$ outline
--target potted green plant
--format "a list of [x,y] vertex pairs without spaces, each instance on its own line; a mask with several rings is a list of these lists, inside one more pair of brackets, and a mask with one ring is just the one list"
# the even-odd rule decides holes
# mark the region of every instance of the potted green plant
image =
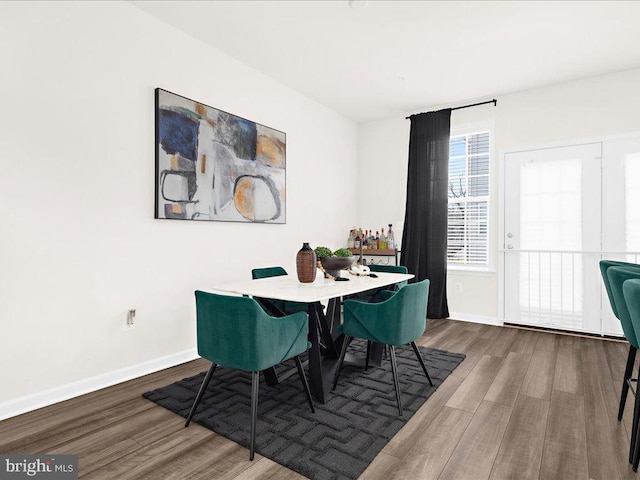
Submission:
[[316,248],[315,252],[318,259],[326,273],[334,277],[338,277],[341,270],[350,268],[354,261],[354,257],[349,250],[345,248],[341,248],[333,252],[327,247],[322,246]]

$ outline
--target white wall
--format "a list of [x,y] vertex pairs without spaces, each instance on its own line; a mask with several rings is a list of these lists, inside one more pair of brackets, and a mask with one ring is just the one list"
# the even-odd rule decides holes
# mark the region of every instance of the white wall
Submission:
[[[464,124],[489,120],[495,122],[495,152],[493,178],[496,186],[492,214],[497,220],[498,210],[498,154],[503,150],[612,134],[640,131],[640,69],[576,81],[499,97],[497,107],[489,105],[452,112],[452,127]],[[358,196],[359,214],[358,221],[361,226],[377,225],[390,219],[404,219],[406,177],[410,122],[403,116],[362,124],[359,131],[359,182],[372,192],[384,192],[384,201],[371,201],[362,193]],[[450,311],[470,317],[476,316],[494,318],[498,315],[498,284],[497,273],[481,276],[449,272],[447,287]],[[495,230],[492,254],[497,261],[499,239]],[[461,283],[462,292],[455,292],[454,283]]]
[[[195,348],[194,290],[250,277],[252,267],[282,265],[295,275],[295,256],[303,241],[340,247],[355,216],[356,195],[350,187],[356,180],[357,124],[124,2],[0,2],[0,163],[0,214],[3,222],[0,238],[0,366],[2,381],[0,403],[178,353]],[[286,132],[287,136],[287,225],[154,220],[154,87],[160,87]],[[136,328],[127,332],[123,329],[128,308],[137,308]],[[322,181],[331,170],[341,172],[329,182]]]

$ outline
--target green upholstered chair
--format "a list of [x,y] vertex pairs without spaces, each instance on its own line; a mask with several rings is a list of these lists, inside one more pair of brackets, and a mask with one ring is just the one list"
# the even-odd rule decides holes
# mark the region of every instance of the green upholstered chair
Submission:
[[[396,273],[407,274],[408,270],[406,266],[385,265],[373,264],[369,266],[371,272]],[[405,286],[408,284],[408,281],[403,281],[396,284],[394,290],[396,290]]]
[[426,327],[426,320],[429,285],[429,279],[416,283],[407,285],[396,292],[388,291],[381,292],[381,302],[375,303],[368,303],[352,300],[344,301],[344,323],[337,328],[337,332],[345,335],[342,346],[341,354],[334,378],[333,389],[336,388],[340,372],[349,343],[354,337],[380,343],[389,346],[390,357],[399,414],[402,417],[402,406],[396,362],[395,347],[407,344],[411,345],[429,382],[433,386],[430,376],[415,341],[423,334]]
[[[623,332],[630,344],[619,405],[618,416],[619,422],[622,418],[629,388],[628,381],[631,377],[637,352],[637,338],[634,328],[629,319],[624,316],[621,318],[617,307],[607,272],[610,267],[620,267],[640,270],[640,265],[624,262],[609,260],[601,260],[599,265],[604,284],[613,313],[620,320]],[[618,295],[619,301],[623,302],[622,292],[618,290]]]
[[[626,388],[623,386],[620,405],[617,419],[621,420],[624,407],[624,403],[629,390],[635,355],[639,345],[638,338],[640,332],[635,329],[630,316],[628,307],[624,297],[623,288],[624,283],[631,279],[640,279],[640,266],[632,264],[619,265],[607,265],[606,263],[600,267],[605,268],[606,276],[609,281],[604,283],[609,297],[613,299],[611,302],[614,312],[620,321],[625,336],[630,345],[630,349],[623,384],[627,384]],[[637,440],[637,434],[638,424],[640,420],[640,395],[635,394],[635,399],[632,428],[631,433],[631,443],[629,455],[629,461],[632,462]]]
[[268,277],[282,276],[287,275],[286,270],[281,267],[278,266],[274,267],[269,267],[253,269],[252,272],[252,278],[255,279],[270,278]]
[[310,346],[307,340],[308,332],[308,315],[301,312],[279,318],[268,316],[256,301],[248,297],[228,296],[196,291],[197,329],[198,354],[213,363],[206,375],[185,423],[186,428],[190,423],[217,365],[246,371],[252,373],[250,460],[254,459],[255,431],[257,416],[259,372],[276,365],[290,358],[294,358],[312,413],[314,409],[307,381],[298,355],[304,353]]
[[[640,278],[625,280],[623,286],[623,294],[631,322],[636,332],[640,332]],[[636,441],[631,461],[633,470],[637,471],[640,460],[640,442]],[[636,398],[640,397],[640,395],[636,393]],[[637,440],[637,430],[635,434]],[[635,429],[639,428],[636,424]]]
[[[372,273],[380,272],[387,273],[398,273],[407,274],[409,270],[404,266],[382,265],[373,264],[368,266]],[[358,293],[347,297],[346,299],[351,299],[366,302],[373,302],[378,301],[381,289],[374,289]],[[408,281],[403,281],[384,288],[387,290],[391,290],[395,291],[400,288],[408,284]]]
[[[286,301],[275,299],[257,299],[262,306],[269,312],[275,314],[289,314],[299,312],[307,312],[308,305],[305,303]],[[252,269],[252,279],[260,279],[278,276],[288,275],[285,269],[279,266],[274,267],[269,267]],[[271,307],[275,307],[275,312]]]

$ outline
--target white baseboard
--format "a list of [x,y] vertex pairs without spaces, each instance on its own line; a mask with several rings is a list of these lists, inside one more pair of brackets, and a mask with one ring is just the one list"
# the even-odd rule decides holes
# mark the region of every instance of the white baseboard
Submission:
[[496,317],[492,317],[476,315],[464,313],[459,313],[451,312],[448,319],[452,320],[456,320],[474,323],[484,324],[498,326],[503,326],[503,321]]
[[45,391],[6,401],[0,403],[0,420],[12,417],[101,389],[190,361],[199,358],[196,348],[194,348],[117,370],[56,387]]

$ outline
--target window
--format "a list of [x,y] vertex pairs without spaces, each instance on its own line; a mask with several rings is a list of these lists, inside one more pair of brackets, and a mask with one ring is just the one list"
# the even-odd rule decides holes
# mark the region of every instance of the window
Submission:
[[450,139],[448,196],[448,242],[447,251],[449,266],[489,267],[488,233],[490,143],[490,131],[477,131],[461,135],[452,135]]

